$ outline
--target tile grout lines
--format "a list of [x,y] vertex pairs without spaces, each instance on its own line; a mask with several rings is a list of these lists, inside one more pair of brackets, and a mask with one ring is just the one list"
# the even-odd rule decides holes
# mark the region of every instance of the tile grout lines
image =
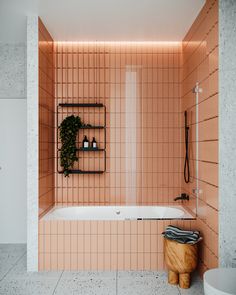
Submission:
[[54,295],[56,290],[58,286],[62,276],[64,272],[64,270],[63,270],[60,275],[57,282],[52,294],[53,295]]
[[28,252],[25,251],[16,261],[4,275],[0,280],[0,284],[4,279],[9,273],[18,263],[26,254]]
[[179,286],[178,285],[176,286],[179,294],[180,295],[182,294]]
[[116,270],[116,295],[118,295],[118,270]]

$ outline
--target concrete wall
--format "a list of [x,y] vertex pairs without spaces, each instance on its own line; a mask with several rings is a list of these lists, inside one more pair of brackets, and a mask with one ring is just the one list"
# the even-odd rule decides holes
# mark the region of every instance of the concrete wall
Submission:
[[236,125],[236,48],[236,0],[219,0],[219,86],[219,144],[220,181],[219,206],[219,258],[220,266],[230,267],[232,266],[236,267],[236,232],[235,228],[236,224],[236,187],[235,183],[236,179],[236,160],[235,155],[236,133],[235,129]]
[[38,271],[38,191],[38,177],[39,173],[38,169],[39,147],[38,148],[39,128],[39,116],[38,91],[39,93],[38,83],[39,79],[38,74],[38,16],[29,16],[27,19],[27,271]]

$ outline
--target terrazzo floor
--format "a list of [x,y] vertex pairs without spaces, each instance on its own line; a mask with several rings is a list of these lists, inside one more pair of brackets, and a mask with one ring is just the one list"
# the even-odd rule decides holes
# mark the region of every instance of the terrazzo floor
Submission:
[[194,276],[191,288],[187,290],[183,290],[178,287],[167,284],[167,277],[165,272],[129,271],[105,272],[107,271],[93,272],[86,271],[80,272],[68,272],[64,271],[56,272],[49,272],[27,273],[26,268],[26,245],[12,244],[0,244],[0,295],[7,295],[68,295],[118,295],[179,295],[183,294],[190,295],[199,295],[204,294],[203,289],[202,280],[196,276]]

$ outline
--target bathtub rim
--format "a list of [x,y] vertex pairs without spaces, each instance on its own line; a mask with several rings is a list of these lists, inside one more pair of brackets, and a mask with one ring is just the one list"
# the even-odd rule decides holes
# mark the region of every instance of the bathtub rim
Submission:
[[[98,206],[90,205],[89,205],[67,204],[55,204],[49,208],[43,215],[40,215],[39,220],[50,221],[56,220],[75,221],[75,220],[80,221],[136,221],[134,220],[139,221],[151,220],[155,221],[162,220],[178,220],[182,221],[187,220],[195,220],[197,219],[197,215],[193,213],[190,209],[182,205],[170,205],[166,206],[162,205],[130,205],[96,205]],[[119,208],[124,207],[127,209],[127,207],[165,207],[177,209],[181,209],[186,215],[187,216],[181,217],[177,217],[151,218],[148,217],[138,218],[113,219],[112,218],[108,219],[92,219],[64,218],[50,218],[48,217],[50,213],[57,209],[64,208],[70,208],[73,207],[84,207],[86,208],[91,207],[95,207],[100,208],[105,207],[106,209],[109,207],[115,207]]]

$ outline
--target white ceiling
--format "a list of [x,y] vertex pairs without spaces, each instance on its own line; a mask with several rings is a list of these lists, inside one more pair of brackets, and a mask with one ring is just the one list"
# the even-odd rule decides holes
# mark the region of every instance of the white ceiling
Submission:
[[[11,27],[5,35],[14,35],[14,31],[18,33],[14,37],[19,38],[26,35],[19,32],[20,26],[25,25],[25,16],[31,13],[35,13],[39,15],[55,40],[60,41],[166,41],[181,41],[201,9],[206,0],[0,0],[0,38],[4,36],[4,31],[7,27]],[[20,17],[22,18],[19,24]],[[2,27],[1,23],[5,24]]]

